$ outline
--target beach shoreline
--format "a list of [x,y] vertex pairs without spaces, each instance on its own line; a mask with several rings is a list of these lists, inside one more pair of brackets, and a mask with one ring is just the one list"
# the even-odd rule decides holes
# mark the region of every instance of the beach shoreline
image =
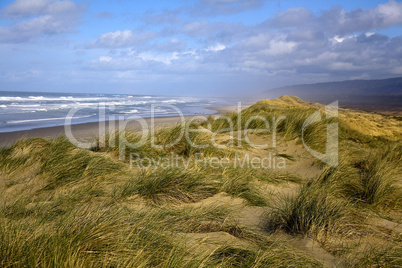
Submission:
[[[44,127],[27,130],[0,133],[0,148],[9,147],[18,140],[24,137],[27,138],[41,137],[46,138],[55,138],[61,135],[65,134],[66,129],[64,125],[59,125],[61,126]],[[99,130],[103,123],[106,130],[117,130],[123,122],[119,122],[117,121],[94,122],[75,124],[71,125],[71,131],[75,139],[82,142],[87,142],[94,139],[95,137],[99,136]],[[180,123],[181,117],[179,116],[167,116],[165,117],[155,117],[153,121],[153,127],[161,127]],[[219,107],[208,107],[208,109],[216,111],[212,116],[237,111],[238,106],[221,106]],[[125,129],[129,131],[142,131],[142,126],[137,120],[131,120],[129,124],[125,125]],[[194,114],[196,115],[189,115],[183,116],[186,120],[195,116],[210,116],[208,115]],[[147,118],[143,118],[148,125],[151,126],[151,117]],[[241,107],[246,108],[247,106]]]

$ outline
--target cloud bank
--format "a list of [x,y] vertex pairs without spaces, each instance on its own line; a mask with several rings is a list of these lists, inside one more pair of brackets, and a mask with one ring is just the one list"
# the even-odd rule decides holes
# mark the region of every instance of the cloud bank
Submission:
[[[373,8],[362,8],[346,11],[340,6],[334,6],[320,12],[314,11],[306,7],[294,7],[284,10],[253,24],[231,18],[236,15],[255,10],[262,7],[266,1],[260,0],[196,0],[187,5],[170,9],[150,10],[140,15],[135,16],[133,27],[129,27],[130,23],[99,34],[91,40],[75,44],[78,52],[83,55],[70,73],[72,78],[101,80],[118,85],[141,83],[148,83],[150,88],[162,88],[167,82],[183,89],[209,87],[211,92],[219,88],[224,91],[242,91],[249,86],[259,90],[295,83],[304,83],[361,78],[383,78],[402,75],[402,34],[389,34],[384,30],[402,26],[402,3],[394,0],[380,4]],[[76,31],[86,8],[70,0],[41,0],[31,1],[18,0],[0,10],[1,17],[9,22],[8,26],[0,26],[0,43],[22,43]],[[95,13],[94,17],[108,21],[119,17],[108,11]]]
[[[205,19],[186,21],[179,18],[180,14],[176,13],[176,17],[169,13],[155,14],[155,23],[163,21],[165,28],[159,33],[143,31],[139,32],[128,30],[105,33],[89,45],[98,47],[122,49],[121,53],[113,56],[107,64],[103,62],[96,66],[96,61],[92,61],[88,68],[93,68],[110,70],[111,66],[118,71],[143,70],[165,72],[175,74],[192,73],[210,73],[233,74],[244,73],[269,77],[281,76],[286,77],[307,74],[311,77],[330,76],[352,77],[363,76],[369,77],[384,73],[401,75],[402,41],[401,36],[391,37],[374,32],[379,29],[402,24],[402,2],[390,1],[373,9],[359,9],[348,12],[339,7],[335,7],[316,15],[309,9],[302,7],[291,8],[278,14],[257,25],[249,26],[239,23],[230,23],[222,20],[213,22]],[[232,8],[246,5],[251,7],[260,5],[260,1],[204,1],[205,6],[225,6],[223,13],[229,12]],[[161,36],[172,38],[169,43],[173,46],[168,50],[164,49],[164,43],[159,41]],[[153,56],[142,57],[151,51]],[[147,22],[152,21],[152,17],[147,15]],[[153,64],[157,62],[163,64],[158,67]],[[174,43],[181,44],[175,48]],[[134,63],[128,65],[126,61]],[[125,53],[123,49],[128,49]]]
[[11,25],[4,27],[0,27],[0,42],[7,42],[16,43],[27,42],[40,37],[55,35],[62,33],[66,33],[74,31],[75,27],[79,22],[79,19],[84,8],[69,0],[60,1],[56,0],[34,0],[30,1],[24,0],[18,0],[3,8],[0,13],[1,17],[11,21]]

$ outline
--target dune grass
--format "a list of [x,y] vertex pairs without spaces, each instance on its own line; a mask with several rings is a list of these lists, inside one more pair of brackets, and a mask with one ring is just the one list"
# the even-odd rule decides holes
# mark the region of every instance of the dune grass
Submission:
[[245,199],[250,205],[257,206],[264,206],[268,205],[268,201],[263,197],[261,193],[257,188],[252,182],[252,175],[245,170],[241,173],[235,169],[228,172],[225,171],[221,185],[220,190],[229,194],[234,197],[239,197]]
[[150,170],[143,170],[139,172],[139,174],[133,176],[121,189],[121,196],[125,197],[136,194],[155,203],[168,202],[195,202],[213,195],[217,192],[216,186],[206,180],[203,174],[178,168],[169,168],[154,171]]
[[265,229],[269,232],[274,232],[279,229],[291,234],[295,235],[299,234],[316,236],[319,234],[328,234],[337,232],[342,229],[341,224],[347,222],[347,203],[336,199],[326,192],[325,189],[307,185],[303,185],[295,195],[289,196],[284,196],[278,200],[276,205],[266,215],[265,224]]
[[402,251],[401,240],[397,243],[393,243],[386,245],[380,245],[372,246],[374,245],[369,246],[362,251],[357,257],[350,258],[347,262],[348,267],[356,267],[354,268],[363,267],[400,267],[402,260]]
[[160,157],[166,156],[173,154],[180,156],[187,157],[193,156],[197,154],[207,157],[211,156],[222,157],[233,157],[235,151],[231,149],[230,144],[221,144],[213,138],[211,133],[201,128],[198,124],[186,125],[178,124],[176,125],[153,129],[146,134],[127,131],[123,132],[117,131],[102,138],[95,138],[95,145],[90,149],[95,152],[107,152],[111,153],[116,157],[123,158],[128,162],[131,156],[135,158]]
[[[121,209],[103,208],[93,208],[86,206],[68,214],[64,215],[47,227],[43,226],[37,221],[32,221],[28,224],[18,224],[3,218],[0,230],[0,262],[3,267],[19,266],[34,267],[80,267],[121,266],[128,264],[144,266],[161,264],[168,261],[169,253],[173,248],[167,238],[163,237],[157,229],[152,230],[141,228],[145,223],[150,224],[146,219],[136,219]],[[160,251],[159,255],[151,255],[155,250]]]
[[341,155],[342,162],[336,167],[329,167],[325,168],[320,176],[314,183],[326,184],[326,188],[330,188],[341,196],[349,199],[350,201],[384,209],[401,208],[401,202],[400,198],[402,191],[399,179],[400,179],[402,159],[400,149],[400,145],[391,143],[380,148],[370,149],[363,155],[359,159],[355,159],[345,154]]
[[222,247],[215,251],[211,257],[209,264],[214,267],[253,267],[257,268],[270,267],[324,267],[321,263],[313,258],[302,253],[290,249],[282,245],[275,244],[266,250],[255,251],[228,246]]
[[153,219],[138,213],[130,214],[126,211],[115,209],[98,210],[86,208],[64,216],[53,224],[49,233],[49,227],[45,228],[38,226],[21,226],[21,224],[2,223],[0,230],[0,263],[2,267],[24,266],[29,267],[155,267],[200,267],[204,258],[201,254],[199,258],[192,258],[179,243],[173,241],[165,232],[165,228]]
[[[348,267],[397,267],[400,262],[400,232],[377,226],[368,220],[379,215],[393,224],[400,223],[401,201],[401,142],[388,136],[399,131],[380,127],[365,131],[353,118],[341,116],[337,119],[327,119],[321,114],[321,121],[306,127],[304,134],[305,142],[314,149],[322,150],[325,143],[327,123],[338,123],[340,134],[340,161],[338,167],[329,167],[321,162],[322,174],[314,178],[306,178],[292,173],[242,167],[233,168],[189,165],[166,167],[151,164],[148,170],[129,166],[130,155],[134,154],[138,159],[165,157],[173,154],[188,160],[198,154],[203,159],[210,157],[233,159],[235,153],[256,153],[255,149],[245,146],[244,136],[239,140],[237,134],[245,135],[249,130],[258,135],[272,135],[273,120],[285,116],[276,122],[277,135],[286,140],[300,140],[302,127],[306,119],[322,107],[289,97],[276,101],[261,101],[240,113],[230,113],[221,118],[209,117],[207,121],[192,123],[188,137],[182,136],[183,126],[177,125],[156,129],[153,141],[150,134],[145,137],[141,146],[129,146],[141,142],[141,133],[131,132],[116,132],[96,141],[96,145],[89,150],[77,148],[63,136],[51,140],[42,138],[22,139],[9,148],[0,148],[0,267],[323,267],[322,263],[310,254],[291,246],[276,236],[281,231],[294,237],[309,236],[320,242],[324,249],[342,259]],[[263,217],[263,229],[256,224],[248,225],[240,220],[241,208],[250,213],[266,211]],[[291,192],[287,195],[277,196],[263,192],[264,186],[275,187]],[[226,245],[221,241],[207,242],[210,233],[220,233],[230,238]],[[189,247],[193,234],[198,235],[195,246]],[[287,154],[282,156],[295,163],[297,157]],[[363,116],[350,111],[340,111],[349,116]],[[393,126],[393,122],[376,122],[380,126]],[[230,122],[237,133],[231,138]],[[269,121],[271,131],[262,131]],[[375,245],[364,247],[364,239]],[[123,153],[126,161],[118,160]],[[215,137],[211,131],[219,132]],[[208,247],[208,253],[202,251]]]
[[224,192],[234,197],[239,197],[245,199],[250,205],[259,206],[266,206],[268,203],[266,199],[257,188],[253,185],[253,173],[249,171],[234,169],[226,169],[217,172],[213,169],[200,171],[195,169],[174,168],[158,169],[157,170],[145,169],[134,175],[118,190],[120,197],[126,197],[131,196],[136,194],[156,204],[160,204],[168,202],[183,202],[185,203],[196,202],[209,197],[219,192]]
[[402,171],[402,153],[400,145],[399,147],[389,147],[379,149],[375,152],[371,152],[367,158],[355,164],[360,171],[360,181],[361,189],[355,192],[357,198],[370,205],[391,206],[399,206],[400,208],[401,202],[400,197],[402,194],[401,188],[397,186],[398,178],[400,179],[400,175]]

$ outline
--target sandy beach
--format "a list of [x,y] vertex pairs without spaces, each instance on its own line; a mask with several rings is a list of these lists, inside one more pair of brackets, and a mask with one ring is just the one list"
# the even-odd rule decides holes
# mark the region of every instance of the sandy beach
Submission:
[[[20,131],[0,133],[0,147],[10,147],[14,142],[23,137],[29,138],[36,137],[54,138],[63,134],[65,134],[65,126],[61,126],[49,127]],[[72,133],[77,140],[84,142],[88,141],[99,135],[100,122],[92,122],[90,123],[76,124],[71,126]],[[171,116],[169,117],[155,117],[153,123],[155,127],[161,127],[178,123],[180,123],[180,116]],[[233,112],[237,110],[237,106],[224,106],[220,107],[210,107],[209,109],[216,111],[215,115],[223,114],[229,112]],[[125,126],[125,130],[138,131],[142,130],[141,124],[134,120]],[[105,121],[105,130],[115,129],[124,124],[124,122],[110,121]],[[143,118],[149,127],[151,126],[151,118]],[[184,118],[188,119],[194,116],[186,116]],[[246,108],[247,106],[241,107]]]

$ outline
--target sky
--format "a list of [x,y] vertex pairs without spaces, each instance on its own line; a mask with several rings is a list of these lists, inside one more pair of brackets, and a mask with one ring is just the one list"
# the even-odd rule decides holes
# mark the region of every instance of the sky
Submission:
[[319,1],[315,0],[150,0],[146,1],[119,0],[0,0],[0,91],[71,92],[206,96],[252,96],[272,88],[288,85],[357,79],[378,79],[402,76],[402,1],[360,0]]

